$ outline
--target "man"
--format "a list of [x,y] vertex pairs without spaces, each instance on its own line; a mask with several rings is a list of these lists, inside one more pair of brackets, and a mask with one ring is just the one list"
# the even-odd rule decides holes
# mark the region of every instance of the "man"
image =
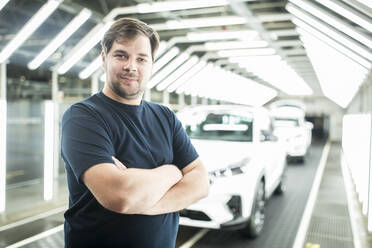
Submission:
[[178,229],[178,211],[206,196],[209,189],[207,173],[190,141],[174,113],[164,106],[142,100],[146,85],[150,78],[155,54],[159,43],[158,34],[143,22],[128,18],[121,18],[115,22],[105,34],[101,43],[103,48],[102,55],[103,67],[106,73],[106,82],[102,91],[72,106],[65,112],[62,122],[62,157],[65,162],[69,191],[69,208],[65,214],[65,247],[108,247],[167,248],[174,247]]

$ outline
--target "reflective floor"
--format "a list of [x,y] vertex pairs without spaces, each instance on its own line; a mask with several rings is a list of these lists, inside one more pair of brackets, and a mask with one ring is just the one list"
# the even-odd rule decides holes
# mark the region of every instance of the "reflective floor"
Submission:
[[[178,234],[176,247],[184,248],[189,247],[237,247],[276,248],[292,248],[294,243],[313,183],[324,147],[324,141],[313,142],[310,152],[304,164],[292,162],[288,164],[287,187],[285,195],[275,195],[267,201],[266,220],[263,232],[257,239],[251,240],[244,238],[236,231],[208,230],[181,226]],[[42,200],[42,185],[37,183],[30,185],[8,189],[7,199],[8,203],[6,213],[1,215],[0,232],[0,247],[39,247],[51,247],[55,248],[64,247],[63,236],[63,213],[67,203],[67,189],[64,176],[56,181],[53,200],[46,202]],[[324,190],[329,190],[325,186],[330,183],[336,184],[342,189],[342,175],[335,166],[338,162],[337,157],[340,151],[338,143],[331,147],[323,179],[330,179],[321,184],[319,196],[324,198]],[[325,225],[310,227],[304,242],[308,243],[319,244],[321,248],[334,248],[332,241],[324,241],[313,237],[319,229],[324,234],[330,234],[339,227],[338,221]],[[344,221],[342,229],[349,230],[342,233],[344,240],[339,247],[353,248],[352,237],[350,223]],[[39,215],[37,220],[29,219],[22,222],[13,222],[28,216]],[[315,203],[314,213],[318,216],[323,212]],[[342,205],[346,205],[346,199],[339,197],[337,201]],[[347,209],[342,215],[348,215]],[[337,216],[338,220],[346,216]],[[311,223],[314,224],[314,216]]]

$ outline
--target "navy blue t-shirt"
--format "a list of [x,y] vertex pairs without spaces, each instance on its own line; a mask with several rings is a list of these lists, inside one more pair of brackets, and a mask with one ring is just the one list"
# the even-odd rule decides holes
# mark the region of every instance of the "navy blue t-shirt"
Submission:
[[81,175],[89,168],[100,163],[114,163],[110,156],[114,156],[129,168],[133,167],[138,168],[151,169],[166,164],[176,164],[180,170],[196,159],[198,155],[191,143],[180,122],[172,111],[164,106],[142,100],[139,106],[128,105],[117,102],[99,92],[99,93],[73,105],[65,112],[62,121],[62,142],[61,146],[62,156],[65,163],[69,192],[69,208],[65,213],[65,247],[89,247],[164,248],[174,247],[177,234],[179,217],[178,213],[171,213],[152,216],[134,214],[130,215],[117,213],[104,208],[94,197],[81,179]]

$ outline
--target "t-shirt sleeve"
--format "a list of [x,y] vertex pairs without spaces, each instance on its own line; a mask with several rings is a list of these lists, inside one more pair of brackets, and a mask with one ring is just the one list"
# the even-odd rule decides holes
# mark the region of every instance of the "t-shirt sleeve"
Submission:
[[173,147],[174,159],[173,163],[179,167],[181,169],[182,169],[197,158],[200,156],[198,154],[191,142],[190,139],[177,116],[172,112],[171,112],[174,125],[173,140]]
[[105,130],[105,126],[100,122],[98,118],[94,118],[94,114],[90,112],[82,106],[76,106],[74,105],[66,111],[62,119],[61,155],[67,165],[70,166],[78,182],[82,184],[81,175],[89,168],[100,163],[113,163],[111,156],[115,155],[112,143],[107,130]]

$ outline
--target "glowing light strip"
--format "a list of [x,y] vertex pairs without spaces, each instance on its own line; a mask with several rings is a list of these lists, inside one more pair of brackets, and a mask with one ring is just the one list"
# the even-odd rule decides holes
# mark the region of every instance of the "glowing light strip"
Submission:
[[91,62],[91,64],[78,74],[80,79],[85,79],[87,78],[96,71],[100,67],[102,63],[102,58],[100,54],[98,57]]
[[169,64],[156,74],[150,81],[147,86],[150,89],[156,85],[163,79],[166,77],[185,61],[190,57],[190,54],[186,53],[183,53],[180,55],[169,63]]
[[8,0],[2,0],[2,2],[0,2],[0,12],[2,10],[5,5],[10,1]]
[[320,32],[304,22],[296,18],[291,21],[299,27],[298,30],[297,28],[298,33],[302,34],[305,32],[310,35],[324,42],[333,48],[344,54],[358,63],[368,69],[372,69],[372,64],[361,56],[348,48],[342,45],[336,41],[325,35]]
[[32,70],[36,69],[37,68],[54,52],[77,30],[82,24],[86,22],[91,15],[91,11],[87,9],[83,9],[79,14],[46,46],[29,64],[28,62],[28,68]]
[[216,42],[206,42],[204,45],[204,47],[208,50],[220,50],[235,49],[254,48],[261,48],[269,46],[267,41],[260,40],[256,40],[258,41],[236,41]]
[[180,50],[179,49],[178,47],[173,47],[165,54],[156,61],[153,68],[152,73],[154,74],[161,68],[176,56],[178,55]]
[[290,0],[291,2],[307,11],[313,15],[317,17],[337,29],[359,41],[360,43],[364,44],[370,48],[372,48],[372,41],[368,37],[363,34],[359,32],[353,27],[352,26],[345,23],[344,23],[335,17],[328,14],[323,10],[322,10],[311,4],[302,0]]
[[203,68],[207,63],[205,60],[201,60],[194,66],[184,74],[180,77],[167,88],[167,91],[172,92],[174,91],[182,85],[183,85],[189,80]]
[[56,10],[60,3],[60,1],[54,0],[50,0],[42,6],[39,10],[23,27],[17,34],[13,40],[6,45],[3,49],[0,54],[0,63],[5,62],[13,53],[17,48],[23,44],[25,40],[29,38],[29,37],[47,18]]
[[193,41],[198,41],[217,40],[226,40],[231,39],[248,40],[252,40],[256,38],[258,38],[258,32],[253,30],[240,30],[238,31],[225,31],[205,32],[188,32],[186,36],[188,40]]
[[106,31],[111,27],[112,22],[110,22],[105,24],[102,28],[91,37],[89,39],[82,47],[70,57],[61,65],[59,66],[58,71],[59,74],[64,74],[95,46],[101,39]]
[[288,11],[301,20],[309,24],[320,31],[326,35],[339,42],[350,49],[371,61],[372,61],[372,55],[369,51],[352,40],[348,38],[336,31],[328,27],[302,11],[298,8],[292,5],[287,5],[286,8]]
[[156,89],[160,91],[164,90],[167,87],[182,75],[198,62],[199,58],[196,56],[192,56],[190,59],[177,69],[164,80],[160,83],[157,85]]
[[363,17],[359,14],[358,13],[351,10],[348,10],[345,5],[340,2],[337,2],[333,0],[315,0],[317,1],[335,12],[336,12],[345,17],[364,28],[370,32],[372,32],[372,22]]
[[0,99],[0,212],[5,212],[6,196],[6,146],[7,140],[6,142],[6,137],[7,131],[6,133],[7,125],[7,105],[6,100],[2,99]]
[[45,100],[44,119],[44,176],[44,200],[51,200],[53,196],[53,182],[54,158],[53,160],[54,154],[54,105],[53,101],[47,100],[46,102]]
[[217,54],[220,57],[230,57],[239,56],[237,57],[244,56],[251,56],[268,55],[272,55],[276,54],[276,50],[272,48],[260,48],[256,49],[242,49],[224,50],[218,51]]

